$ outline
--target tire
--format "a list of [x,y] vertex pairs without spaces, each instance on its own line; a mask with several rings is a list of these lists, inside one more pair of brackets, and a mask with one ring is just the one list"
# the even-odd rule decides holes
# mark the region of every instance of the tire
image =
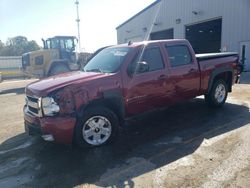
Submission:
[[228,89],[227,85],[224,80],[218,80],[216,81],[215,81],[210,92],[206,95],[205,96],[205,100],[209,106],[213,107],[218,108],[223,106],[227,98],[228,93]]
[[57,64],[53,66],[49,72],[49,76],[53,76],[61,73],[69,72],[70,71],[68,67],[66,65],[60,64],[62,65]]
[[79,117],[77,123],[75,130],[75,141],[78,146],[82,148],[100,146],[104,145],[113,141],[114,141],[118,134],[119,130],[119,121],[117,116],[114,112],[107,108],[103,107],[90,107],[90,108],[83,112],[83,117]]

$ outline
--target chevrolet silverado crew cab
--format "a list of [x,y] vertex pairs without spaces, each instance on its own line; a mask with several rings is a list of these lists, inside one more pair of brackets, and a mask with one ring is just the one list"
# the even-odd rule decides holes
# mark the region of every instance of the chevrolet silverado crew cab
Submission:
[[117,135],[119,128],[127,118],[155,109],[170,106],[177,102],[193,98],[201,95],[205,95],[205,100],[211,107],[220,107],[225,103],[228,92],[232,92],[232,85],[236,81],[238,74],[238,57],[237,53],[227,53],[205,54],[196,55],[188,41],[184,40],[161,40],[136,43],[129,43],[105,48],[95,55],[81,71],[71,72],[49,77],[32,83],[26,87],[26,104],[24,107],[25,130],[31,135],[40,134],[45,141],[53,141],[57,143],[70,144],[74,141],[81,147],[88,146],[98,146],[112,141]]

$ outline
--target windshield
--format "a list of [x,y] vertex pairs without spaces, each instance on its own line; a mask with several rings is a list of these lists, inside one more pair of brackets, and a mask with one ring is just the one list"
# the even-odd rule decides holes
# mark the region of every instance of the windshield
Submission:
[[56,49],[60,48],[60,44],[58,39],[52,39],[48,40],[50,42],[50,46],[48,46],[52,49]]
[[83,71],[89,72],[93,72],[112,73],[117,72],[121,64],[122,64],[126,57],[128,53],[130,48],[126,47],[121,47],[119,48],[106,48],[104,49],[91,59],[88,63],[83,69]]
[[70,52],[75,50],[75,48],[74,39],[72,38],[50,38],[45,41],[45,45],[44,48],[46,49],[50,48],[48,49],[65,49],[65,50]]

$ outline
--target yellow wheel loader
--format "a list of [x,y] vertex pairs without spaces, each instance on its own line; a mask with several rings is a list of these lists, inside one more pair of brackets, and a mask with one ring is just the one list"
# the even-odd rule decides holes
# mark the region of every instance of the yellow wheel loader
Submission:
[[26,53],[22,55],[22,68],[25,74],[30,77],[36,77],[41,78],[54,75],[65,72],[77,70],[81,67],[77,57],[77,53],[75,52],[77,40],[75,36],[56,36],[51,38],[45,39],[47,40],[42,39],[43,43],[43,49]]

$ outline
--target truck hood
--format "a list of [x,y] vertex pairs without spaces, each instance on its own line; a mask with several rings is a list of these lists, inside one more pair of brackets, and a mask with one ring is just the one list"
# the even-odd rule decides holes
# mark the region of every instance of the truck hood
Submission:
[[76,71],[74,72],[70,72],[54,76],[39,80],[30,84],[26,87],[26,94],[29,95],[34,95],[38,97],[46,96],[49,93],[58,89],[74,83],[81,83],[88,82],[95,79],[102,78],[110,76],[110,74],[99,73],[93,72],[88,72]]

